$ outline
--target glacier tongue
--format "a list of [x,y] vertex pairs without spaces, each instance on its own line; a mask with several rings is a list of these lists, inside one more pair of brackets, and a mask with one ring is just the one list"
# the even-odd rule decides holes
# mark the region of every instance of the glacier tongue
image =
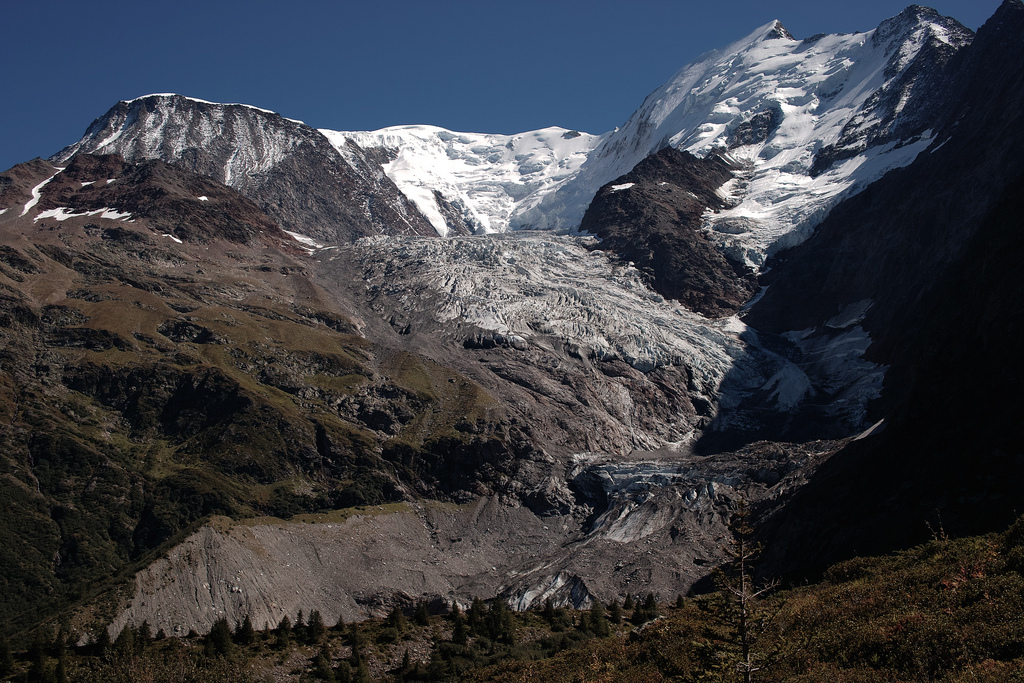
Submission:
[[[361,271],[369,305],[385,320],[408,322],[412,331],[447,340],[446,345],[474,347],[479,340],[502,347],[526,362],[553,355],[573,359],[583,367],[617,359],[646,374],[664,366],[682,366],[686,370],[688,394],[710,406],[721,406],[725,412],[716,422],[724,426],[744,417],[729,416],[754,402],[760,410],[781,415],[794,411],[823,379],[809,377],[801,366],[759,343],[757,336],[735,317],[713,320],[694,313],[648,289],[642,272],[599,251],[586,248],[593,238],[560,236],[544,232],[519,232],[487,237],[431,238],[370,237],[330,253],[327,259],[352,259]],[[858,396],[848,408],[857,413],[871,396]]]

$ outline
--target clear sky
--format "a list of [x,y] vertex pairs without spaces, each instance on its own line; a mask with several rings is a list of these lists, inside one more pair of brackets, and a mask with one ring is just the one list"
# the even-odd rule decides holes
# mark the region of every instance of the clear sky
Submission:
[[[0,106],[0,171],[37,156],[46,157],[79,139],[88,125],[118,101],[156,92],[175,92],[211,101],[252,103],[320,128],[365,131],[398,124],[432,124],[458,131],[514,133],[555,125],[601,134],[624,122],[648,94],[701,53],[730,43],[773,19],[779,19],[797,39],[824,32],[868,31],[905,8],[906,0],[783,0],[675,0],[517,0],[373,0],[324,2],[301,0],[179,0],[167,3],[144,0],[1,0],[3,102]],[[930,5],[975,31],[997,8],[1001,0],[937,0]]]

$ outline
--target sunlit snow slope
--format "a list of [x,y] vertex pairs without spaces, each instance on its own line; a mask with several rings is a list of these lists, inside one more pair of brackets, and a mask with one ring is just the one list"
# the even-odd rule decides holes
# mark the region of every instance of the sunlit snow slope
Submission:
[[773,247],[800,242],[836,202],[896,167],[906,165],[930,143],[930,136],[904,108],[913,96],[930,85],[925,72],[943,63],[974,35],[955,21],[914,5],[870,32],[816,36],[802,41],[794,39],[777,21],[766,24],[736,43],[701,56],[653,93],[623,126],[604,138],[575,176],[534,206],[519,213],[513,225],[553,228],[575,226],[598,188],[628,171],[648,154],[668,145],[702,156],[717,148],[730,150],[729,156],[745,166],[739,177],[722,189],[735,202],[731,209],[707,216],[707,226],[730,255],[758,266]]
[[452,232],[434,194],[439,192],[444,200],[457,207],[466,223],[479,233],[500,232],[508,229],[515,213],[534,207],[540,199],[577,172],[601,137],[555,127],[514,135],[458,133],[431,126],[399,126],[368,132],[321,131],[341,153],[345,153],[347,139],[351,139],[364,149],[381,148],[391,161],[383,165],[387,174],[443,236]]

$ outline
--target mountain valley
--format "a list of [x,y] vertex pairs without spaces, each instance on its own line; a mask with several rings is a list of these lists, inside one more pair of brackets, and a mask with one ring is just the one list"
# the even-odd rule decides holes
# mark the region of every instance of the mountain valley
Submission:
[[514,136],[458,133],[420,125],[356,133],[320,130],[255,107],[158,94],[120,102],[53,158],[28,161],[0,174],[0,408],[4,444],[3,611],[11,638],[61,622],[85,640],[144,623],[173,635],[208,631],[219,618],[270,627],[304,609],[349,623],[426,601],[436,613],[479,597],[499,597],[518,610],[553,605],[580,608],[653,592],[661,601],[709,587],[713,570],[729,560],[734,513],[749,504],[765,550],[760,572],[798,583],[855,554],[891,552],[921,542],[937,527],[953,536],[1001,530],[1015,518],[1024,473],[1017,357],[1021,349],[1024,3],[1007,0],[976,34],[931,10],[914,5],[871,32],[795,39],[776,21],[686,67],[650,97],[622,127],[600,136],[555,127]]

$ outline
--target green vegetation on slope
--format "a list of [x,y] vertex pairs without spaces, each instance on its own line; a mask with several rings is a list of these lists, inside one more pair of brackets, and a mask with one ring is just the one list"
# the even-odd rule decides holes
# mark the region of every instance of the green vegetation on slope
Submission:
[[[393,610],[386,618],[327,628],[320,613],[285,618],[276,628],[258,632],[248,620],[236,625],[218,622],[208,635],[176,639],[151,634],[147,624],[123,631],[114,641],[73,648],[74,635],[65,630],[41,634],[27,651],[11,654],[5,641],[0,643],[0,676],[9,681],[266,681],[448,681],[566,683],[572,682],[743,681],[734,602],[724,593],[677,599],[672,607],[652,604],[654,596],[580,611],[546,607],[523,613],[511,613],[502,601],[475,601],[467,610],[432,616],[424,603]],[[940,539],[890,557],[852,559],[831,568],[821,583],[782,591],[751,604],[748,624],[754,635],[750,681],[900,681],[999,682],[1024,680],[1024,518],[1003,534],[954,540]]]
[[300,266],[285,253],[233,244],[226,255],[212,255],[224,244],[174,252],[143,224],[107,227],[82,220],[65,221],[56,232],[42,222],[28,223],[26,239],[0,234],[4,270],[0,270],[0,529],[0,635],[17,638],[71,606],[83,605],[131,577],[136,570],[212,515],[281,517],[403,500],[417,495],[460,500],[478,479],[493,476],[515,441],[500,409],[485,391],[462,376],[421,357],[384,351],[359,335],[353,323],[322,300]]

